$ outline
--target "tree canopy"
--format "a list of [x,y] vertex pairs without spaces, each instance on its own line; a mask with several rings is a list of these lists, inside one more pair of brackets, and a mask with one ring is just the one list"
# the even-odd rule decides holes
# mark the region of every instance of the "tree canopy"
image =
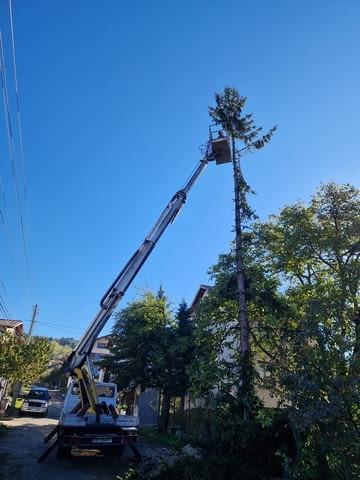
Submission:
[[[300,457],[296,472],[299,478],[356,478],[355,468],[359,468],[358,454],[360,443],[359,432],[360,414],[359,361],[359,300],[360,286],[359,243],[360,221],[360,191],[353,186],[331,183],[320,186],[307,205],[301,202],[285,206],[278,215],[271,216],[268,222],[257,222],[244,237],[244,274],[252,351],[259,375],[256,381],[269,390],[287,415],[298,442]],[[193,375],[193,381],[199,392],[211,391],[211,383],[230,393],[234,380],[231,355],[236,356],[236,343],[240,337],[233,320],[236,309],[236,275],[235,256],[233,251],[219,257],[219,263],[209,270],[216,283],[195,314],[197,347],[198,375]],[[231,356],[224,356],[226,349]]]
[[308,434],[308,441],[316,450],[320,473],[328,478],[337,478],[341,471],[347,471],[349,463],[359,449],[360,396],[359,379],[359,322],[360,268],[359,260],[360,204],[360,191],[350,184],[341,185],[332,182],[320,186],[307,205],[300,203],[285,206],[277,216],[272,216],[268,223],[260,223],[254,228],[255,241],[254,251],[269,273],[281,281],[282,291],[291,313],[283,320],[271,326],[265,322],[258,328],[257,341],[273,355],[267,359],[269,371],[268,385],[287,406],[291,418],[301,431]]
[[185,302],[181,303],[175,317],[172,313],[166,296],[161,287],[156,295],[151,292],[146,292],[138,299],[134,301],[115,315],[116,319],[112,332],[114,339],[114,346],[111,351],[113,356],[102,360],[102,365],[106,367],[121,388],[125,389],[135,385],[140,385],[141,390],[148,388],[155,388],[162,392],[163,405],[161,410],[160,423],[161,429],[166,430],[169,418],[170,397],[183,397],[188,387],[188,377],[185,369],[190,360],[193,348],[191,342],[192,328],[190,323],[188,310]]
[[30,342],[28,337],[24,335],[15,335],[7,333],[0,334],[0,376],[8,379],[10,383],[19,382],[27,384],[31,383],[36,380],[46,368],[49,362],[50,344],[47,338],[39,337],[33,337]]

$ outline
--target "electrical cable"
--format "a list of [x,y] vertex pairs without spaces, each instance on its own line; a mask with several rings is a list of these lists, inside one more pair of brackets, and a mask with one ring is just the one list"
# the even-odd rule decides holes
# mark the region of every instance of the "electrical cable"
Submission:
[[[9,216],[3,181],[0,176],[0,222],[4,231],[9,254],[9,259],[13,265],[13,272],[16,276],[16,283],[32,296],[32,281],[25,223],[25,216],[27,204],[27,191],[25,179],[25,168],[22,127],[20,108],[15,42],[15,34],[13,16],[12,0],[8,0],[8,19],[9,23],[6,29],[8,47],[5,46],[1,27],[0,30],[0,75],[3,101],[5,126],[7,138],[11,170],[9,172],[13,182],[16,211],[15,217],[18,221],[19,243],[13,239],[11,234],[12,216]],[[9,316],[9,311],[1,294],[5,292],[5,298],[9,298],[7,292],[4,281],[0,279],[0,310]],[[25,266],[26,274],[20,272],[16,249],[17,242],[22,252],[23,261],[20,263]],[[7,72],[6,61],[12,61],[13,80],[11,82]],[[16,114],[11,108],[16,108]]]
[[[25,169],[24,151],[23,144],[22,124],[21,120],[20,107],[19,94],[16,57],[15,40],[14,26],[12,8],[12,0],[8,1],[9,6],[10,32],[11,34],[11,46],[13,65],[14,82],[16,103],[18,132],[20,152],[21,168],[22,183],[24,195],[24,203],[26,207],[27,203],[27,191]],[[24,241],[24,251],[25,255],[29,281],[30,281],[30,291],[32,291],[31,273],[28,255],[27,247],[27,243],[25,239],[24,225],[22,225],[22,233]],[[26,208],[25,209],[26,214]]]
[[13,64],[14,80],[16,101],[17,119],[19,138],[20,154],[24,194],[25,202],[27,198],[27,193],[25,177],[25,168],[24,155],[23,144],[22,125],[20,111],[19,93],[18,86],[17,74],[16,61],[15,38],[14,31],[12,9],[12,2],[13,1],[9,0],[9,12],[10,22],[11,40],[12,54]]
[[44,325],[58,327],[64,327],[68,329],[78,330],[83,331],[83,329],[82,327],[66,326],[68,325],[54,323],[48,322],[38,321],[37,319],[37,323],[40,323]]
[[[64,325],[46,322],[36,320],[36,323],[42,325],[46,326],[50,326],[53,329],[64,332],[70,335],[73,335],[75,330],[78,330],[80,334],[83,330],[83,328]],[[32,320],[25,320],[25,322],[29,322]]]
[[[6,299],[8,300],[8,294],[7,289],[4,282],[2,278],[0,276],[0,283],[4,293]],[[5,303],[4,299],[0,294],[0,298],[2,299],[2,302],[5,307],[9,318],[11,318],[11,316],[8,309],[5,305]]]
[[4,315],[4,319],[8,320],[12,317],[11,316],[5,304],[3,297],[0,294],[0,310],[2,311]]
[[14,271],[16,271],[14,258],[15,258],[13,246],[13,242],[11,240],[11,235],[9,230],[7,226],[7,205],[3,183],[1,176],[0,177],[0,196],[3,202],[3,208],[0,204],[0,220],[4,230],[4,234],[8,249],[10,258],[12,262],[14,269]]
[[[12,271],[17,282],[22,288],[23,286],[22,278],[21,278],[18,266],[16,262],[16,257],[14,249],[14,243],[11,237],[11,233],[8,227],[9,222],[8,217],[7,203],[5,195],[5,191],[3,187],[3,181],[0,175],[0,222],[2,226],[7,247],[8,253],[8,257],[11,265]],[[9,296],[4,281],[0,276],[0,285],[2,288],[6,298],[9,300]]]
[[27,274],[29,282],[29,286],[31,291],[31,279],[29,258],[25,236],[24,219],[21,202],[20,195],[16,161],[15,145],[11,120],[10,110],[10,106],[5,65],[5,60],[2,35],[1,29],[0,32],[0,69],[5,116],[5,120],[7,133],[9,151],[15,194],[21,237],[23,251],[24,255]]

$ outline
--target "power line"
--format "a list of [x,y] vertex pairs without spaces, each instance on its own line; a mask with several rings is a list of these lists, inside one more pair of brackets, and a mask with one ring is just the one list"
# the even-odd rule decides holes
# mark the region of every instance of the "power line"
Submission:
[[7,209],[7,205],[3,183],[1,176],[0,177],[0,194],[1,198],[3,201],[3,208],[0,204],[0,220],[4,230],[4,233],[9,253],[11,259],[14,264],[14,256],[13,243],[11,240],[11,235],[9,230],[7,227],[7,215],[8,217]]
[[[52,330],[54,330],[62,332],[68,335],[75,336],[83,331],[84,330],[79,327],[68,327],[64,325],[62,326],[55,324],[44,322],[38,321],[37,319],[36,323],[40,325],[50,326]],[[79,330],[76,333],[75,330]]]
[[[25,181],[25,167],[22,128],[20,109],[18,81],[16,62],[15,40],[14,27],[12,8],[12,1],[9,0],[8,5],[9,11],[11,52],[13,69],[13,76],[16,104],[17,130],[18,134],[17,139],[17,145],[20,150],[21,167],[20,170],[20,183],[19,179],[14,136],[11,116],[8,84],[5,60],[4,44],[2,33],[0,29],[0,69],[6,128],[11,168],[19,227],[21,241],[20,242],[23,252],[28,282],[28,288],[31,295],[32,289],[32,280],[25,228],[25,218],[22,201],[26,207],[27,195],[27,191]],[[8,232],[6,230],[6,217],[1,210],[0,215],[9,249],[12,253],[11,245],[15,243],[10,241]],[[2,189],[2,197],[6,206],[5,194]],[[23,189],[23,201],[20,193],[20,185]]]
[[22,125],[20,111],[19,95],[17,75],[16,60],[15,40],[14,31],[12,9],[12,2],[13,1],[9,0],[9,14],[10,20],[11,42],[12,51],[13,67],[14,77],[15,93],[16,101],[17,117],[18,131],[19,135],[20,155],[22,171],[22,175],[24,191],[24,197],[26,202],[27,196],[26,184],[25,177],[25,168],[24,155],[23,144]]
[[[8,256],[12,269],[12,271],[17,282],[22,289],[23,284],[19,269],[16,260],[16,256],[14,248],[14,241],[13,241],[10,229],[8,227],[9,217],[6,198],[3,183],[1,176],[0,177],[0,222],[2,226],[3,230],[8,252]],[[8,290],[5,285],[5,280],[3,279],[4,275],[0,271],[0,285],[5,293],[5,297],[9,300]]]
[[12,318],[11,317],[10,314],[5,305],[3,297],[0,294],[0,309],[3,313],[4,314],[4,318],[8,320]]
[[[1,308],[5,315],[8,319],[11,319],[11,315],[9,312],[8,308],[6,307],[4,298],[0,295],[1,304]],[[8,295],[6,287],[1,277],[0,278],[0,283],[3,290],[6,298],[8,299]]]
[[[83,331],[83,328],[81,327],[70,326],[63,324],[54,323],[50,322],[47,322],[36,320],[36,323],[39,324],[47,326],[49,326],[60,329],[72,330],[76,330]],[[25,320],[25,322],[31,321],[29,320]]]

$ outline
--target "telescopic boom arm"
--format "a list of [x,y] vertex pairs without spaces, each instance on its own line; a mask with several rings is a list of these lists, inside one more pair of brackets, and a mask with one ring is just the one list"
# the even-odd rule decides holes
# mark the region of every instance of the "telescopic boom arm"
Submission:
[[147,236],[142,244],[129,260],[107,291],[101,300],[100,305],[101,308],[85,332],[77,345],[65,363],[63,369],[71,373],[76,368],[81,368],[91,351],[96,339],[117,306],[140,269],[143,265],[168,225],[173,222],[180,211],[186,200],[188,193],[207,165],[209,160],[215,159],[207,154],[201,161],[183,188],[174,195]]
[[221,131],[217,131],[218,137],[213,139],[213,132],[210,126],[210,140],[206,145],[206,152],[203,159],[199,163],[183,188],[174,195],[147,236],[142,244],[129,260],[109,288],[103,297],[100,302],[100,309],[75,348],[63,365],[63,369],[69,373],[77,375],[73,369],[80,369],[86,361],[99,334],[109,319],[135,277],[145,262],[168,225],[173,222],[186,201],[187,195],[199,177],[206,167],[209,161],[215,160],[217,164],[228,163],[232,161],[228,138],[224,136]]

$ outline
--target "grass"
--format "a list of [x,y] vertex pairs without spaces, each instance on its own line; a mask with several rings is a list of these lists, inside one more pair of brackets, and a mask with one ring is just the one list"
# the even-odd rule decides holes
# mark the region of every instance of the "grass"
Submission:
[[139,427],[139,436],[144,439],[152,442],[160,444],[164,446],[172,448],[176,450],[182,447],[187,444],[186,437],[176,436],[175,434],[158,432],[155,427]]

